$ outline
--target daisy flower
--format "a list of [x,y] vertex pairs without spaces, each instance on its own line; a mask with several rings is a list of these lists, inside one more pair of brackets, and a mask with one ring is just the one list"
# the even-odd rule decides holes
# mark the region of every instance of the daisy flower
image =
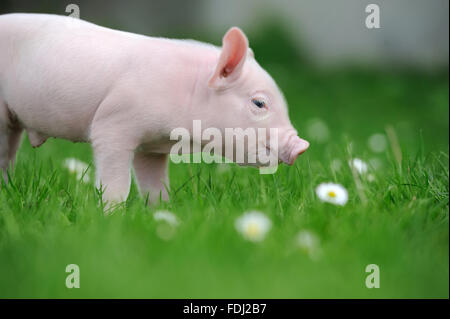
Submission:
[[343,186],[339,184],[329,183],[321,183],[316,189],[316,193],[321,201],[331,203],[337,205],[344,206],[348,199],[348,195],[347,191]]
[[178,224],[179,223],[177,218],[176,215],[171,212],[163,210],[159,211],[156,211],[153,215],[155,221],[163,221],[167,223],[172,226],[177,226]]
[[164,210],[160,210],[153,213],[153,217],[155,221],[159,222],[156,228],[156,235],[163,240],[167,241],[172,239],[175,235],[176,231],[176,226],[178,226],[179,222],[175,214],[169,211]]
[[368,169],[368,165],[365,162],[358,158],[355,158],[349,162],[350,167],[355,169],[359,174],[364,174],[366,173]]
[[253,242],[258,242],[263,240],[270,229],[272,224],[270,219],[260,212],[256,211],[251,211],[245,213],[235,221],[235,226],[238,232],[246,239]]
[[373,134],[373,135],[369,137],[368,142],[369,148],[374,152],[379,153],[384,152],[387,146],[387,141],[385,135],[383,134],[377,133],[379,134]]
[[86,163],[74,158],[69,158],[64,161],[64,165],[69,171],[70,172],[76,174],[78,180],[82,180],[84,182],[89,182],[89,176],[87,173],[87,171],[89,167]]
[[313,232],[308,230],[303,230],[298,233],[298,234],[296,238],[297,245],[299,246],[301,250],[305,251],[312,259],[314,259],[318,257],[320,252],[320,240],[318,236]]
[[306,128],[308,137],[317,142],[322,143],[326,142],[329,138],[330,133],[328,127],[324,121],[318,118],[316,118],[309,121]]

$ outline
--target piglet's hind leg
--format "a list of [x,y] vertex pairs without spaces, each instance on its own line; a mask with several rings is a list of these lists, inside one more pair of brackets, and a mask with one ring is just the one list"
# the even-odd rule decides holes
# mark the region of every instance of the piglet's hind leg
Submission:
[[2,176],[7,183],[7,171],[10,167],[13,168],[17,150],[19,146],[22,133],[22,129],[18,126],[17,121],[13,121],[7,108],[5,104],[0,101],[0,180]]

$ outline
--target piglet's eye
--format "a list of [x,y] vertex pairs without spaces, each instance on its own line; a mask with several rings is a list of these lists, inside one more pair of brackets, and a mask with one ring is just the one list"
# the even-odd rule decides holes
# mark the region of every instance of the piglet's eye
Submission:
[[252,99],[252,103],[259,108],[264,108],[265,106],[265,102],[261,100],[257,99]]

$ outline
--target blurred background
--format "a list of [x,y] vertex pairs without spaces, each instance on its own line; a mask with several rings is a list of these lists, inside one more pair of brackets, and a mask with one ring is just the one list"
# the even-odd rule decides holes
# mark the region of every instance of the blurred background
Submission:
[[[82,0],[74,2],[40,0],[36,1],[16,0],[0,0],[0,13],[17,12],[35,12],[68,15],[66,8],[71,2],[79,6],[81,19],[105,26],[145,35],[180,38],[191,38],[220,45],[222,36],[229,27],[236,25],[245,31],[259,63],[271,73],[285,94],[291,109],[291,117],[301,134],[314,142],[317,147],[333,138],[340,138],[363,143],[375,132],[384,132],[387,125],[392,125],[400,137],[402,144],[413,152],[423,146],[429,149],[448,150],[448,78],[449,44],[449,2],[445,0],[422,1],[418,0],[343,0],[339,1],[293,0],[271,1],[267,0],[225,1],[216,0],[122,1],[90,1]],[[376,3],[380,9],[380,29],[367,29],[366,24],[366,5]]]
[[[44,12],[58,14],[65,14],[65,8],[70,3],[77,4],[80,8],[82,19],[102,24],[118,26],[123,29],[133,32],[151,35],[168,36],[175,34],[185,37],[203,33],[219,36],[231,26],[238,25],[250,34],[257,34],[269,25],[277,25],[285,31],[295,48],[303,52],[317,64],[324,65],[343,63],[368,63],[378,65],[405,65],[417,68],[428,68],[447,67],[449,48],[449,3],[445,0],[422,1],[418,0],[344,0],[340,1],[286,0],[273,1],[265,0],[228,1],[214,0],[178,0],[90,1],[82,0],[74,2],[40,0],[36,1],[18,0],[1,0],[0,12]],[[366,6],[372,3],[378,4],[381,12],[381,29],[367,29],[364,24],[367,14],[365,10]]]
[[[93,169],[89,170],[92,184],[80,182],[62,166],[67,158],[76,158],[93,165],[91,148],[86,144],[50,139],[41,147],[33,149],[26,139],[22,142],[13,184],[0,193],[0,297],[72,297],[227,298],[369,297],[374,298],[448,298],[448,182],[449,104],[448,60],[449,50],[449,5],[447,0],[328,0],[167,0],[87,1],[72,2],[79,6],[81,19],[112,28],[153,36],[194,39],[220,45],[223,34],[232,26],[240,26],[247,35],[257,60],[275,79],[288,101],[290,118],[300,135],[311,142],[311,148],[291,167],[281,166],[276,175],[261,175],[255,170],[211,164],[170,165],[172,200],[157,207],[174,211],[183,223],[175,235],[156,224],[133,184],[126,211],[104,219],[93,189]],[[264,245],[252,246],[236,235],[233,222],[238,215],[251,207],[266,212],[275,224]],[[65,15],[69,1],[0,0],[0,13],[19,12],[51,13]],[[331,180],[348,187],[350,199],[344,210],[321,204],[315,196],[314,189],[318,183]],[[296,250],[294,236],[301,227],[314,231],[323,243],[323,259],[317,261]],[[369,204],[358,200],[357,185],[345,161],[354,157],[367,161],[370,174],[362,180]],[[75,261],[82,267],[84,289],[68,291],[62,284],[65,279],[64,266]],[[382,289],[365,289],[363,267],[374,262],[382,266]],[[366,28],[366,5],[376,3],[380,9],[380,29]],[[395,162],[401,163],[405,164],[398,171]]]

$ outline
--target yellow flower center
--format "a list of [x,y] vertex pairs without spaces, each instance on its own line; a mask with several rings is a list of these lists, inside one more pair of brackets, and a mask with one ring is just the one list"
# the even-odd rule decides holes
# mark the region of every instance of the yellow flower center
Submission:
[[334,198],[336,197],[336,193],[333,191],[329,191],[328,194],[329,197]]
[[256,236],[258,235],[260,231],[259,230],[259,226],[255,223],[251,223],[253,224],[248,225],[247,232],[248,235],[252,237]]

